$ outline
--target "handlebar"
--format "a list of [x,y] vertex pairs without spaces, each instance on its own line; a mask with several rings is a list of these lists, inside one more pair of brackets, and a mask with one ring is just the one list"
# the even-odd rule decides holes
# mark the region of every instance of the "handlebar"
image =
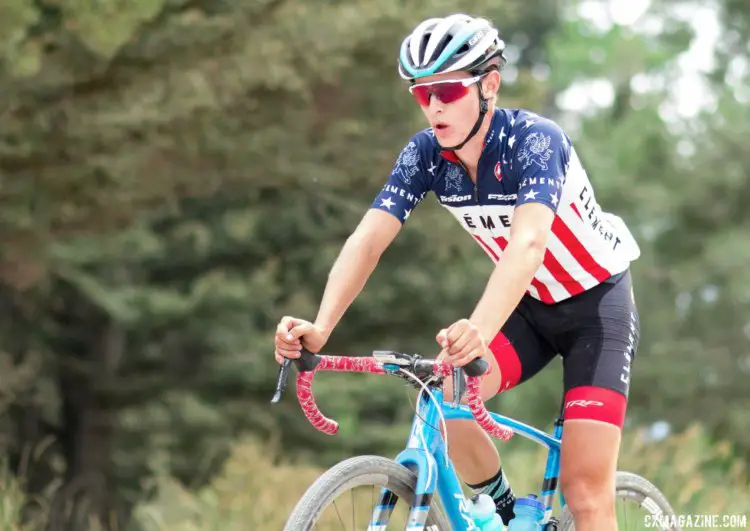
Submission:
[[312,390],[312,381],[316,372],[325,371],[370,373],[375,374],[397,374],[404,368],[420,379],[436,376],[442,378],[453,375],[454,386],[454,402],[458,404],[460,397],[460,377],[462,371],[466,377],[467,404],[477,423],[491,436],[504,441],[509,440],[513,434],[512,430],[496,422],[489,414],[480,395],[481,377],[490,371],[490,364],[480,357],[460,368],[449,363],[391,351],[375,351],[372,356],[358,357],[319,355],[303,349],[300,358],[293,360],[285,359],[279,369],[276,390],[270,403],[278,403],[285,389],[291,365],[295,364],[298,370],[297,381],[297,397],[305,415],[313,427],[326,434],[333,435],[338,432],[338,423],[322,414],[315,402]]

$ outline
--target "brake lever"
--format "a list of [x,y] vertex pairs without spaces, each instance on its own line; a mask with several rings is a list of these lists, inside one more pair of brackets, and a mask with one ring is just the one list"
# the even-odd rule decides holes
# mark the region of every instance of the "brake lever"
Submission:
[[278,403],[286,387],[287,383],[288,376],[291,366],[292,360],[287,358],[286,358],[279,368],[276,387],[275,393],[272,399],[271,398],[271,403]]
[[[286,358],[279,368],[275,393],[271,400],[271,403],[278,403],[287,385],[288,376],[291,369],[292,359]],[[300,372],[306,372],[313,371],[321,361],[321,358],[303,348],[300,353],[300,357],[294,361],[297,367]]]
[[460,367],[454,367],[453,372],[453,407],[459,407],[461,398],[466,390],[466,382],[464,374],[464,370]]
[[481,358],[477,358],[463,367],[453,367],[453,407],[459,407],[461,398],[468,388],[466,376],[480,376],[487,373],[490,367],[487,361]]
[[457,407],[460,402],[461,391],[460,386],[461,388],[460,381],[460,373],[462,372],[460,368],[454,366],[453,371],[453,401],[454,407]]

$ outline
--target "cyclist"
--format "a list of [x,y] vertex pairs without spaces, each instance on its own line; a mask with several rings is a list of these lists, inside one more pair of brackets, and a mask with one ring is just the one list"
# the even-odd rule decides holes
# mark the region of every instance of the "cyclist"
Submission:
[[[530,379],[559,354],[563,359],[565,399],[560,481],[578,531],[617,529],[614,507],[614,480],[630,381],[630,367],[639,342],[640,326],[631,284],[629,265],[641,252],[622,219],[600,209],[586,173],[567,134],[554,121],[523,109],[496,108],[495,101],[501,82],[505,43],[488,20],[457,14],[441,18],[431,18],[419,24],[400,46],[399,70],[430,126],[411,137],[397,158],[389,178],[334,263],[315,322],[287,316],[279,322],[275,338],[276,361],[298,357],[301,346],[318,353],[368,279],[380,257],[429,190],[496,264],[473,313],[438,332],[439,356],[459,367],[481,355],[493,368],[483,380],[481,392],[485,400]],[[451,421],[447,427],[451,456],[461,477],[474,491],[490,493],[505,524],[513,517],[514,497],[492,440],[472,421]]]

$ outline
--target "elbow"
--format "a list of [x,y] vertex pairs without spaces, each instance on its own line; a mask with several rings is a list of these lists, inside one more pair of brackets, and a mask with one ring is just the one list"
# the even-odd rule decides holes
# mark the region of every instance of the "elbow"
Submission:
[[541,231],[527,231],[517,235],[513,239],[517,249],[528,259],[530,266],[535,270],[542,265],[547,245],[547,234]]
[[368,261],[378,261],[383,251],[376,243],[374,239],[371,235],[364,231],[354,231],[348,238],[345,244],[347,251],[355,256],[362,258]]

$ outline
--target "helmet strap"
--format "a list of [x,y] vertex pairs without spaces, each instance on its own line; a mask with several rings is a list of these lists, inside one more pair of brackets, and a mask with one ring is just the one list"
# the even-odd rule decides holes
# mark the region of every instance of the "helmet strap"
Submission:
[[483,97],[481,84],[479,80],[476,83],[478,87],[479,95],[479,115],[473,127],[465,139],[460,143],[455,146],[441,148],[447,151],[455,151],[461,149],[470,140],[474,137],[480,128],[485,115],[488,111],[488,101],[490,100]]

